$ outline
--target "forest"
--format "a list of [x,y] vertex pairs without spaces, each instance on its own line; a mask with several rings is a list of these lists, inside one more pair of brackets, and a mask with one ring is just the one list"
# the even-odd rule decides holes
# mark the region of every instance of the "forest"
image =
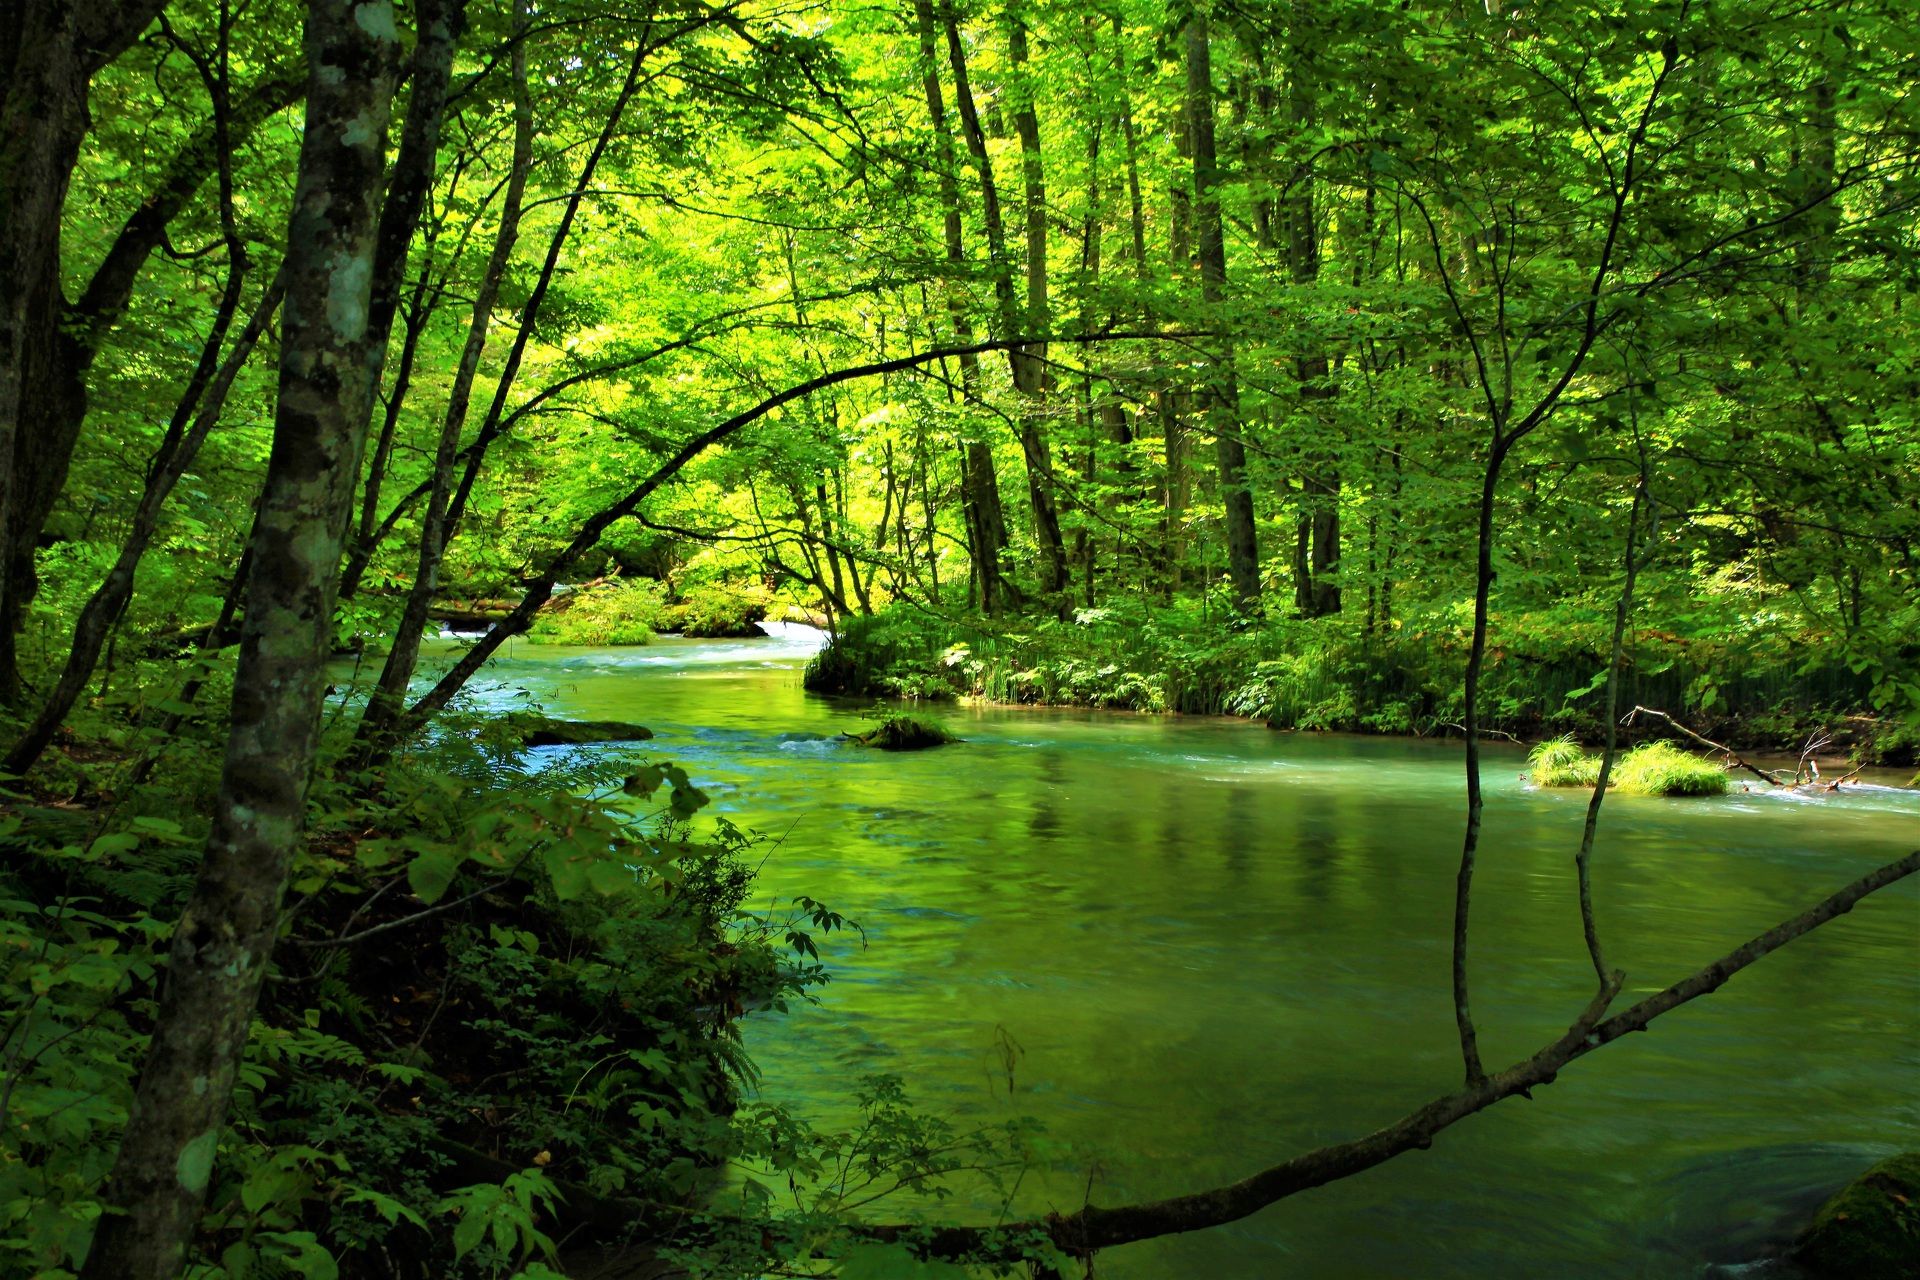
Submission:
[[[0,1280],[427,1280],[440,1277],[1483,1276],[1920,1276],[1920,1120],[1903,1104],[1920,1027],[1920,841],[1920,25],[1900,0],[895,0],[8,0],[0,24]],[[1687,1206],[1684,1243],[1633,1234],[1665,1213],[1582,1185],[1605,1179]]]

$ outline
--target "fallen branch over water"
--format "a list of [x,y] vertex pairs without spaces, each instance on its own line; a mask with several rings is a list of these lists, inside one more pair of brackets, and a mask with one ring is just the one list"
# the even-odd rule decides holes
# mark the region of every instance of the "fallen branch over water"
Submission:
[[1690,738],[1712,749],[1722,752],[1728,766],[1746,770],[1775,787],[1789,785],[1774,775],[1775,771],[1764,770],[1743,760],[1728,746],[1715,742],[1692,730],[1664,711],[1637,705],[1622,719],[1626,723],[1631,723],[1642,714],[1658,717]]
[[1689,976],[1612,1017],[1604,1017],[1624,977],[1617,971],[1561,1036],[1520,1063],[1431,1102],[1393,1124],[1350,1142],[1319,1148],[1226,1186],[1152,1202],[1112,1208],[1089,1205],[1078,1212],[994,1228],[889,1226],[858,1229],[864,1238],[905,1242],[927,1256],[953,1259],[995,1255],[1004,1249],[1000,1242],[1041,1233],[1065,1253],[1083,1257],[1105,1248],[1232,1223],[1294,1194],[1357,1174],[1412,1149],[1426,1149],[1444,1129],[1507,1098],[1553,1082],[1564,1066],[1629,1033],[1645,1030],[1655,1018],[1719,988],[1742,969],[1848,911],[1872,893],[1920,871],[1920,850],[1863,876],[1802,913],[1761,934]]
[[[1501,1101],[1555,1081],[1563,1068],[1594,1050],[1648,1026],[1657,1017],[1716,990],[1749,965],[1847,912],[1868,896],[1920,871],[1919,850],[1861,877],[1805,911],[1760,934],[1678,982],[1611,1017],[1605,1016],[1626,977],[1616,969],[1562,1035],[1519,1063],[1426,1104],[1394,1123],[1353,1141],[1319,1148],[1225,1186],[1156,1201],[1112,1208],[1089,1205],[1077,1212],[989,1227],[910,1224],[852,1225],[846,1230],[857,1241],[900,1244],[927,1258],[993,1262],[1031,1260],[1037,1242],[1046,1241],[1063,1253],[1083,1259],[1103,1249],[1231,1223],[1296,1194],[1364,1172],[1410,1150],[1427,1149],[1445,1129]],[[687,1204],[599,1195],[580,1185],[555,1181],[563,1199],[554,1209],[563,1226],[605,1237],[638,1236],[656,1241],[702,1224],[763,1232],[780,1224],[733,1214],[704,1212]],[[453,1163],[450,1182],[500,1181],[519,1166],[439,1136],[428,1144]]]

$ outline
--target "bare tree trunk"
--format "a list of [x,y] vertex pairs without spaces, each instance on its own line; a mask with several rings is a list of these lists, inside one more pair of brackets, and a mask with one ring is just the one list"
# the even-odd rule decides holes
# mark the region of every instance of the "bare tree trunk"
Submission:
[[540,274],[521,309],[514,341],[510,348],[487,415],[467,452],[467,461],[451,501],[445,521],[445,542],[455,537],[489,447],[503,428],[507,400],[510,396],[527,346],[536,331],[540,311],[577,216],[580,205],[590,189],[600,162],[616,134],[627,107],[638,88],[645,59],[655,46],[642,42],[634,51],[625,81],[608,114],[605,125],[584,162],[552,236]]
[[[1052,317],[1048,295],[1047,216],[1042,149],[1032,84],[1027,72],[1029,54],[1025,20],[1016,12],[1009,14],[1009,51],[1013,74],[1009,81],[1015,96],[1013,117],[1022,150],[1025,203],[1027,296],[1022,328],[1029,335],[1049,332]],[[1035,532],[1043,553],[1043,592],[1050,595],[1064,591],[1068,584],[1067,558],[1060,525],[1050,447],[1044,429],[1044,404],[1055,390],[1055,380],[1046,366],[1047,344],[1035,343],[1022,353],[1029,366],[1030,404],[1021,419],[1021,442],[1026,461]]]
[[[1308,449],[1301,473],[1303,509],[1299,517],[1310,548],[1305,556],[1296,556],[1296,604],[1303,617],[1321,617],[1341,612],[1338,576],[1340,557],[1340,505],[1342,480],[1337,464],[1320,449]],[[1309,289],[1318,282],[1321,260],[1311,164],[1301,161],[1294,170],[1284,208],[1289,276],[1294,288]],[[1301,399],[1310,416],[1334,397],[1334,388],[1328,383],[1329,363],[1326,354],[1316,351],[1301,355],[1295,361]],[[1304,57],[1296,52],[1289,69],[1290,115],[1297,130],[1310,125],[1313,108]],[[1310,428],[1315,436],[1329,436],[1333,425],[1323,419]]]
[[855,550],[857,546],[857,526],[849,515],[845,498],[843,479],[839,467],[832,468],[834,524],[837,548],[845,563],[862,614],[871,616],[872,612],[869,591],[872,575],[864,579]]
[[[999,197],[984,133],[971,91],[963,42],[949,2],[943,2],[942,11],[954,81],[956,101],[968,147],[981,183],[983,221],[989,244],[990,267],[1004,339],[1026,336],[1020,308],[1015,296]],[[1051,464],[1045,442],[1032,415],[1023,415],[1019,434],[1028,475],[1036,538],[1041,546],[1044,569],[1043,590],[1057,592],[1063,583],[1065,553],[1053,500]],[[1022,346],[1009,351],[1009,362],[1016,388],[1023,396],[1040,397],[1045,393],[1038,362]],[[1044,278],[1041,301],[1044,306]],[[1037,147],[1037,122],[1034,135]]]
[[473,304],[469,330],[451,387],[436,450],[427,507],[422,522],[415,574],[382,671],[365,710],[358,735],[363,747],[383,740],[404,711],[406,691],[415,669],[446,546],[447,516],[456,457],[500,284],[515,246],[527,176],[532,162],[533,134],[532,104],[527,88],[526,40],[527,0],[516,0],[511,54],[515,139],[511,169],[494,246]]
[[1149,277],[1146,252],[1146,224],[1137,156],[1137,143],[1131,98],[1126,86],[1124,31],[1120,14],[1117,10],[1111,16],[1112,28],[1121,63],[1120,106],[1119,116],[1125,141],[1129,207],[1135,274],[1142,285],[1147,284]]
[[[1258,607],[1260,588],[1254,509],[1245,474],[1246,458],[1237,414],[1231,348],[1225,342],[1204,393],[1210,428],[1215,437],[1229,576],[1238,605],[1245,610]],[[1223,298],[1226,273],[1224,235],[1217,188],[1220,182],[1214,133],[1213,95],[1208,24],[1203,14],[1190,19],[1186,31],[1187,110],[1192,139],[1196,222],[1203,302],[1215,313]]]
[[[944,286],[956,339],[962,346],[972,341],[972,327],[958,278],[965,261],[959,195],[938,72],[938,58],[932,0],[915,0],[915,15],[923,69],[923,83],[935,138],[946,255],[956,274]],[[963,442],[961,498],[975,580],[980,588],[980,610],[990,616],[998,615],[1004,599],[1000,559],[1006,539],[991,448],[981,441]],[[963,386],[969,400],[977,398],[980,374],[978,356],[970,354],[959,357]]]
[[[14,656],[14,632],[20,616],[14,572],[19,473],[14,465],[22,417],[39,397],[29,393],[33,365],[50,366],[66,302],[60,290],[60,243],[62,211],[73,168],[90,122],[88,96],[91,77],[126,49],[159,11],[162,0],[81,0],[12,0],[0,14],[0,176],[0,354],[0,700],[12,703],[20,690]],[[31,576],[31,544],[26,569]]]
[[[421,0],[417,12],[419,38],[411,60],[410,98],[400,146],[388,183],[377,244],[368,332],[374,359],[369,374],[376,393],[381,383],[389,339],[406,278],[410,246],[434,180],[455,51],[465,20],[465,0]],[[368,472],[358,523],[342,582],[342,597],[352,597],[373,551],[379,496],[411,374],[419,338],[433,305],[427,302],[433,236],[428,233],[428,258],[415,283],[397,375],[386,404],[381,431]]]
[[400,47],[387,0],[311,0],[304,33],[310,74],[306,123],[288,236],[287,289],[274,443],[256,535],[227,751],[209,839],[194,890],[176,926],[151,1043],[83,1276],[84,1280],[170,1280],[179,1273],[216,1157],[235,1074],[280,921],[280,905],[315,758],[341,550],[370,413],[368,318],[387,125]]

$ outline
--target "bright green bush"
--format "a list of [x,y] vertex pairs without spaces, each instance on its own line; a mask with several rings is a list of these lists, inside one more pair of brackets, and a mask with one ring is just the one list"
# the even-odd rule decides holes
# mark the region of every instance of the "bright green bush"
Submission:
[[1614,774],[1614,783],[1625,793],[1655,796],[1699,796],[1722,795],[1727,791],[1727,774],[1722,764],[1695,756],[1667,742],[1652,742],[1633,749],[1622,758]]
[[1544,787],[1592,787],[1597,783],[1602,762],[1600,757],[1586,753],[1571,733],[1561,737],[1544,741],[1535,746],[1529,755],[1530,777],[1534,785]]
[[667,605],[659,611],[652,625],[659,630],[679,632],[688,637],[705,638],[751,637],[765,634],[757,624],[767,616],[771,595],[762,589],[737,589],[718,584],[689,587],[680,602]]

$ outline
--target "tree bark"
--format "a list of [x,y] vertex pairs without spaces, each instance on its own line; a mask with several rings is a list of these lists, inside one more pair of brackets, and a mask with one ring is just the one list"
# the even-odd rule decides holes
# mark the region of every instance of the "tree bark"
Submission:
[[[998,190],[984,132],[971,91],[964,46],[950,0],[944,0],[941,9],[954,79],[955,97],[969,151],[981,184],[983,223],[989,245],[990,271],[1004,340],[1025,335],[1020,305],[1015,295]],[[1027,469],[1036,539],[1041,545],[1045,577],[1042,586],[1049,592],[1058,591],[1063,581],[1065,555],[1053,502],[1051,467],[1045,441],[1031,415],[1022,415],[1020,440]],[[1016,390],[1028,398],[1044,395],[1039,365],[1023,344],[1016,344],[1007,354]]]
[[1845,914],[1869,896],[1920,871],[1920,851],[1865,874],[1808,909],[1757,936],[1691,974],[1610,1017],[1605,1014],[1619,987],[1610,982],[1556,1039],[1507,1069],[1471,1082],[1362,1137],[1314,1149],[1230,1184],[1152,1202],[1110,1207],[1089,1204],[1076,1212],[992,1227],[903,1225],[870,1227],[860,1233],[867,1239],[902,1241],[926,1257],[970,1259],[1000,1251],[1011,1261],[1036,1233],[1073,1256],[1087,1257],[1099,1250],[1159,1237],[1226,1225],[1291,1196],[1361,1173],[1407,1152],[1429,1148],[1442,1131],[1502,1101],[1556,1082],[1561,1072],[1582,1057],[1631,1034],[1645,1031],[1657,1018],[1716,990],[1760,959]]
[[[91,77],[128,47],[159,11],[162,0],[15,0],[0,13],[0,195],[0,373],[0,464],[15,459],[23,411],[39,399],[29,393],[33,366],[51,366],[64,302],[60,289],[60,236],[64,201],[82,141],[90,125],[88,98]],[[12,572],[0,572],[0,701],[17,701],[19,685],[13,638],[21,614]],[[16,561],[8,535],[18,521],[19,480],[27,474],[16,466],[0,465],[0,569],[10,570]]]
[[[1238,605],[1245,610],[1259,607],[1260,587],[1254,509],[1245,474],[1246,458],[1237,417],[1231,346],[1224,342],[1204,392],[1210,428],[1214,436],[1230,583]],[[1217,188],[1220,184],[1214,129],[1213,94],[1208,24],[1204,15],[1196,14],[1186,26],[1186,104],[1193,149],[1194,207],[1203,302],[1214,315],[1223,300],[1226,271],[1223,225]]]
[[602,130],[585,160],[551,238],[541,272],[521,309],[514,341],[508,352],[489,411],[467,452],[467,460],[445,518],[444,540],[450,543],[457,533],[488,449],[503,428],[507,401],[511,394],[527,347],[537,329],[540,312],[581,205],[592,184],[600,162],[617,133],[627,107],[638,88],[644,60],[655,46],[643,42],[635,50],[624,82]]
[[192,894],[175,929],[153,1034],[82,1280],[170,1280],[179,1273],[213,1167],[235,1075],[280,921],[280,903],[300,829],[317,746],[341,550],[369,415],[369,308],[388,119],[400,49],[388,0],[310,0],[304,36],[310,71],[307,112],[287,242],[285,309],[274,439],[256,533],[226,754],[210,835]]
[[961,348],[942,348],[898,358],[832,370],[790,387],[687,441],[633,490],[586,521],[571,543],[554,557],[527,588],[515,610],[488,630],[430,690],[413,704],[395,740],[406,738],[437,713],[508,638],[529,628],[538,609],[547,602],[561,574],[595,546],[609,526],[636,513],[641,503],[676,476],[692,459],[778,408],[838,383],[917,368],[968,352],[1006,351],[1015,344],[998,339]]
[[[392,327],[407,280],[410,249],[435,178],[455,52],[465,24],[465,0],[420,0],[416,14],[418,38],[410,63],[410,93],[400,144],[388,180],[377,237],[368,325],[370,390],[376,395],[383,379]],[[430,260],[417,280],[395,383],[387,404],[379,440],[367,476],[356,535],[351,541],[340,594],[351,598],[371,557],[378,500],[424,319],[419,314],[431,268]]]
[[[934,135],[946,257],[953,273],[944,286],[956,340],[962,347],[971,343],[972,329],[961,282],[965,262],[959,194],[938,71],[938,59],[932,0],[915,0],[915,16],[923,70],[923,85]],[[991,447],[981,440],[962,442],[961,500],[975,582],[979,585],[981,611],[991,617],[1000,613],[1004,598],[1000,560],[1006,540]],[[978,397],[980,376],[978,356],[970,353],[959,358],[963,388],[970,403]]]
[[[1307,555],[1296,557],[1296,604],[1302,616],[1317,617],[1340,613],[1341,599],[1339,581],[1341,476],[1337,465],[1323,448],[1308,447],[1301,477],[1303,508],[1299,519],[1308,543]],[[1294,288],[1310,289],[1317,283],[1321,266],[1313,175],[1310,163],[1303,159],[1295,166],[1284,208],[1289,276]],[[1311,351],[1298,356],[1295,362],[1302,406],[1310,417],[1335,396],[1334,388],[1328,383],[1329,361],[1323,352]],[[1304,50],[1295,47],[1289,73],[1289,109],[1295,129],[1302,130],[1312,122],[1314,107]],[[1323,417],[1308,428],[1316,436],[1330,433],[1333,425]]]
[[[1013,116],[1022,151],[1025,206],[1026,305],[1020,331],[1032,335],[1048,333],[1051,326],[1047,254],[1047,213],[1042,149],[1032,84],[1028,72],[1027,26],[1018,12],[1009,14],[1010,87],[1015,97]],[[1020,440],[1027,465],[1030,503],[1043,558],[1042,592],[1052,596],[1068,586],[1068,566],[1055,493],[1055,482],[1049,442],[1045,432],[1045,401],[1053,394],[1055,381],[1046,365],[1047,345],[1042,342],[1029,345],[1018,357],[1028,363],[1029,403],[1021,418]]]
[[[447,517],[456,457],[500,285],[516,243],[525,188],[532,161],[533,139],[532,105],[527,86],[526,40],[527,0],[515,0],[511,62],[515,139],[512,163],[495,242],[472,307],[469,330],[453,380],[435,452],[430,492],[422,522],[414,577],[383,668],[358,731],[363,750],[388,736],[404,711],[406,690],[414,672],[447,541]],[[445,58],[451,65],[451,38]]]

